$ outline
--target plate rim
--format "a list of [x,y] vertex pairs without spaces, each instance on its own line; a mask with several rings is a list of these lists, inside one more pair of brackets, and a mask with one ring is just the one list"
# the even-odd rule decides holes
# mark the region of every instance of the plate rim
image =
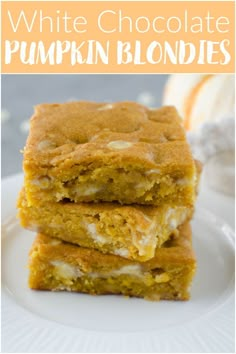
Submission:
[[[121,352],[125,352],[125,346],[129,341],[129,350],[142,348],[140,341],[136,336],[142,334],[142,339],[146,344],[146,349],[149,349],[149,352],[163,352],[168,352],[175,347],[178,348],[178,343],[174,337],[170,347],[163,340],[157,341],[156,338],[159,331],[155,330],[127,332],[105,331],[97,331],[69,326],[62,323],[51,321],[48,319],[34,314],[21,306],[5,293],[3,285],[2,290],[2,302],[7,301],[7,307],[13,304],[17,307],[19,312],[23,313],[27,327],[31,323],[36,321],[38,327],[44,328],[47,327],[52,331],[50,338],[54,338],[60,335],[62,336],[63,332],[68,332],[68,327],[70,332],[67,336],[71,340],[75,339],[75,335],[78,336],[78,340],[69,352],[77,352],[79,347],[79,352],[93,352],[107,351],[108,347],[113,348],[111,352],[115,352],[119,348]],[[226,302],[212,309],[206,314],[187,322],[188,328],[190,332],[195,330],[204,317],[207,323],[211,323],[219,309],[225,306],[230,310],[234,304],[234,294],[233,293],[227,298]],[[204,208],[203,209],[215,219],[216,223],[225,224],[228,228],[230,237],[227,236],[228,243],[234,250],[234,232],[231,226],[221,218]],[[26,352],[36,351],[41,352],[48,352],[48,349],[53,349],[53,345],[49,346],[49,341],[47,341],[47,348],[40,345],[37,340]],[[22,178],[24,174],[21,173],[1,179],[5,183],[13,183],[14,179]],[[186,324],[183,323],[174,327],[180,333],[186,332]],[[9,320],[7,324],[2,321],[2,333],[9,331]],[[198,342],[202,348],[202,352],[209,352],[210,346],[206,348],[206,344]],[[66,340],[64,345],[60,346],[62,350],[67,348],[64,352],[68,352],[68,345],[69,340]],[[5,349],[16,349],[16,346],[12,343],[5,346]],[[165,332],[168,332],[169,326],[160,332],[166,338]],[[190,348],[200,339],[195,338],[195,343],[192,342]],[[2,311],[2,318],[4,319],[5,311]],[[233,337],[232,339],[231,348],[233,351]],[[13,331],[14,325],[10,324],[10,327]],[[230,282],[234,282],[233,274]],[[2,343],[2,348],[4,348],[4,339]],[[189,352],[196,352],[195,349]],[[59,348],[57,348],[57,351],[61,352]],[[5,216],[2,223],[6,220]],[[183,342],[181,347],[183,350]],[[229,313],[232,314],[232,309]],[[107,336],[111,338],[104,338]],[[11,209],[17,209],[12,207]],[[173,352],[179,352],[178,350]]]

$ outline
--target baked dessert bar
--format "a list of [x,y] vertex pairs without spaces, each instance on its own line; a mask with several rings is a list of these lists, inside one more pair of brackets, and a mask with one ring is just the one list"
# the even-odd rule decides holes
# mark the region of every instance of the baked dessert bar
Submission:
[[167,241],[163,247],[156,250],[155,257],[144,263],[128,260],[119,256],[111,255],[105,255],[95,250],[80,247],[51,238],[42,234],[38,234],[30,252],[29,269],[30,269],[29,282],[29,287],[33,289],[50,290],[63,290],[87,293],[92,294],[122,294],[132,296],[143,297],[147,299],[154,300],[164,299],[185,300],[189,299],[189,289],[196,267],[196,262],[191,243],[191,230],[189,224],[185,224],[179,228],[179,237]]
[[160,205],[164,203],[172,205],[193,206],[195,201],[196,175],[196,169],[181,121],[174,107],[163,107],[159,109],[149,109],[139,104],[132,102],[123,102],[111,104],[81,101],[62,104],[44,104],[36,106],[35,111],[30,123],[30,131],[24,151],[24,156],[25,188],[29,205],[38,205],[41,200],[58,202],[66,200],[76,202],[117,201],[123,204],[143,204]]
[[140,261],[144,261],[153,257],[157,247],[159,247],[167,240],[171,233],[178,233],[177,227],[187,220],[191,218],[194,209],[180,206],[172,207],[167,205],[159,206],[120,205],[119,203],[87,203],[49,202],[35,206],[29,206],[26,199],[24,189],[22,189],[18,203],[19,215],[22,226],[33,231],[37,231],[49,236],[55,237],[84,247],[93,248],[105,253],[115,254],[130,259],[135,259]]

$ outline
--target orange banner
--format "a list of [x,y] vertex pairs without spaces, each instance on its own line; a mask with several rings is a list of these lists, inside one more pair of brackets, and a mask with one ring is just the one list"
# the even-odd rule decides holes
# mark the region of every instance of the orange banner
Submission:
[[214,2],[215,1],[175,2],[164,1],[100,2],[81,1],[71,2],[66,1],[58,2],[25,2],[7,1],[2,3],[2,73],[171,73],[175,72],[188,73],[234,73],[235,52],[234,43],[234,2],[230,1]]

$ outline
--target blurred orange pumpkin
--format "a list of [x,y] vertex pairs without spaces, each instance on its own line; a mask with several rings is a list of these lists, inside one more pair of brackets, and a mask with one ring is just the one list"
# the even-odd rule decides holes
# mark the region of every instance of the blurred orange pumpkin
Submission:
[[235,85],[234,80],[234,75],[226,74],[172,74],[168,80],[164,92],[163,103],[166,105],[175,105],[184,121],[184,125],[187,130],[196,130],[200,125],[206,121],[213,121],[218,120],[228,115],[233,115],[234,109],[234,100],[235,94],[234,89]]

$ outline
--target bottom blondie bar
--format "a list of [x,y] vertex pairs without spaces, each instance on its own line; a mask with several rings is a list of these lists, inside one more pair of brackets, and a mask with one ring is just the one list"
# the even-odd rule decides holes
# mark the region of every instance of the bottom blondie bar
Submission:
[[163,299],[172,300],[185,300],[189,299],[189,289],[196,267],[196,260],[192,249],[191,234],[191,229],[189,224],[184,224],[179,229],[179,237],[170,239],[160,248],[156,250],[155,257],[148,261],[141,263],[123,258],[119,256],[107,254],[103,254],[96,250],[84,248],[74,245],[46,236],[42,234],[38,234],[30,252],[30,256],[29,267],[30,271],[29,280],[29,287],[33,289],[46,290],[63,290],[95,294],[121,294],[131,296],[141,297],[151,300],[158,300]]

